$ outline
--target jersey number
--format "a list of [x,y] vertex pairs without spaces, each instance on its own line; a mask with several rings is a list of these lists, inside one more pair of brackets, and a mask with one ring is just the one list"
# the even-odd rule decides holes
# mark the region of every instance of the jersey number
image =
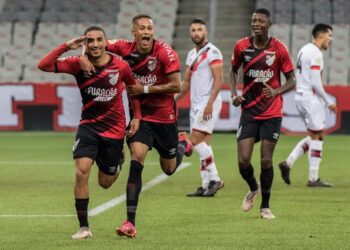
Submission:
[[297,65],[296,63],[297,69],[298,69],[300,74],[302,73],[301,61],[302,53],[303,52],[301,52],[297,60]]

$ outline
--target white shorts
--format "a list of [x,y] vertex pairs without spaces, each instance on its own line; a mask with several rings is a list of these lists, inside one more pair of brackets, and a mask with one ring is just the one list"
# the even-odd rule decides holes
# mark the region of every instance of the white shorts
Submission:
[[190,116],[190,131],[195,130],[203,132],[208,134],[212,134],[214,127],[214,125],[216,121],[219,117],[222,106],[222,102],[221,98],[217,98],[213,105],[212,119],[211,119],[207,121],[203,120],[203,115],[206,105],[197,106],[195,107],[191,107]]
[[313,131],[320,131],[324,130],[325,127],[326,115],[324,103],[321,101],[316,97],[311,97],[307,100],[296,100],[296,106],[305,124],[307,129]]

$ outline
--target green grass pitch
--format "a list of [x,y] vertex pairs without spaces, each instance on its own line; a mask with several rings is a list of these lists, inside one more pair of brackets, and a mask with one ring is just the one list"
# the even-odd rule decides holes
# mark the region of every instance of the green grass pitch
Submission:
[[[115,228],[125,220],[125,202],[90,218],[90,225],[94,238],[81,241],[73,241],[70,237],[77,230],[78,224],[75,214],[73,194],[74,168],[71,153],[74,137],[74,133],[53,133],[1,132],[0,137],[0,249],[173,249],[350,249],[350,243],[350,157],[350,136],[329,136],[325,138],[323,157],[319,177],[334,184],[334,188],[307,188],[308,164],[306,155],[297,161],[291,172],[292,185],[287,187],[282,180],[277,164],[285,158],[301,137],[297,136],[282,136],[277,146],[274,157],[275,175],[270,206],[277,219],[270,221],[262,220],[259,216],[260,196],[251,212],[244,212],[240,209],[242,200],[248,189],[238,173],[235,136],[231,134],[214,134],[213,141],[216,162],[220,175],[225,181],[225,187],[213,198],[187,198],[185,194],[196,189],[200,184],[198,155],[183,159],[191,165],[157,185],[141,193],[137,217],[138,236],[134,239],[121,238],[115,235]],[[90,177],[90,210],[116,197],[124,194],[129,165],[129,157],[117,182],[108,190],[104,190],[97,185],[97,168],[93,167]],[[152,150],[148,155],[143,175],[144,184],[161,174],[157,154]],[[259,148],[260,144],[256,144],[252,162],[257,176],[259,175]]]

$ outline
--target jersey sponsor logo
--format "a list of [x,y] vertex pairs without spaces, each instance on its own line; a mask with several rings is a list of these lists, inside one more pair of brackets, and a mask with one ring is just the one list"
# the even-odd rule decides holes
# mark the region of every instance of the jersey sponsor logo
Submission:
[[112,73],[108,75],[110,79],[109,78],[109,83],[114,86],[115,85],[117,84],[119,77],[119,72],[115,74],[112,74]]
[[258,70],[250,69],[247,73],[246,75],[250,77],[255,78],[255,82],[263,82],[263,83],[268,81],[274,76],[274,72],[269,69],[267,70]]
[[171,47],[167,44],[161,41],[158,41],[160,45],[164,47],[168,56],[168,58],[170,61],[174,61],[176,60],[174,52]]
[[143,85],[152,85],[156,83],[157,81],[157,76],[152,74],[144,76],[141,76],[134,73],[134,77],[137,81]]
[[269,67],[270,66],[274,63],[275,59],[275,55],[267,55],[266,58],[266,63]]
[[94,101],[99,102],[107,102],[114,98],[117,93],[117,89],[115,88],[106,89],[102,88],[96,88],[91,86],[85,90],[86,93],[90,95],[95,96]]
[[148,66],[147,66],[150,71],[153,71],[156,67],[157,61],[155,57],[150,57],[148,62]]

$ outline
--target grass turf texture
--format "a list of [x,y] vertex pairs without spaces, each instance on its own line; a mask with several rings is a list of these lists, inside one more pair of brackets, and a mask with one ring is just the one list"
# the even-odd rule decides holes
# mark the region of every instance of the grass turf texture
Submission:
[[[187,198],[185,194],[195,190],[200,184],[198,156],[194,153],[192,157],[183,159],[192,165],[163,182],[141,194],[136,223],[138,234],[135,239],[119,238],[113,230],[125,220],[125,202],[117,206],[89,219],[94,238],[82,241],[73,241],[70,237],[79,228],[76,216],[58,216],[75,214],[73,193],[74,173],[74,166],[71,156],[74,133],[14,133],[2,132],[0,136],[0,249],[241,249],[347,249],[350,244],[350,214],[349,189],[350,171],[349,167],[350,141],[348,136],[329,136],[325,138],[323,157],[320,173],[321,178],[334,184],[333,188],[307,188],[308,164],[307,157],[303,156],[294,166],[291,173],[292,186],[287,186],[281,179],[278,163],[286,157],[301,137],[292,137],[282,136],[277,146],[274,157],[275,175],[272,191],[271,209],[277,218],[271,221],[262,220],[259,216],[260,195],[252,211],[244,213],[240,207],[248,188],[241,178],[237,169],[236,142],[233,134],[215,134],[213,138],[213,148],[220,175],[225,181],[225,187],[213,198]],[[130,160],[129,155],[119,178],[109,190],[104,190],[97,185],[97,167],[93,167],[90,177],[90,210],[124,193]],[[148,155],[143,177],[143,184],[161,173],[156,152],[152,151]],[[252,162],[255,169],[255,175],[259,177],[259,148],[260,144],[256,144]],[[59,215],[56,217],[26,217],[29,215]],[[23,217],[17,215],[28,215]]]

